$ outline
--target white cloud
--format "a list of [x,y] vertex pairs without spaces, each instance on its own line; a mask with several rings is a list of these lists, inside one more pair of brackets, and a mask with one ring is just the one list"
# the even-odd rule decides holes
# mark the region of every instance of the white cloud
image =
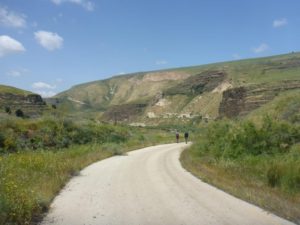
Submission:
[[7,74],[8,76],[15,77],[20,77],[22,75],[20,71],[16,70],[10,70],[12,71],[8,71]]
[[24,14],[20,14],[12,11],[8,11],[6,8],[0,6],[0,25],[7,27],[22,28],[26,27],[26,17]]
[[26,51],[24,47],[21,43],[14,39],[8,36],[4,35],[0,36],[0,57],[2,57],[11,54],[18,53]]
[[58,93],[56,93],[52,91],[35,91],[35,92],[45,98],[52,97],[56,95]]
[[35,38],[39,44],[48,50],[51,51],[58,49],[59,49],[62,47],[64,39],[56,33],[51,32],[47,31],[38,31],[34,33]]
[[36,82],[32,84],[32,88],[37,89],[56,89],[56,86],[55,85],[51,85],[43,82]]
[[14,77],[18,77],[22,76],[29,71],[27,70],[29,69],[25,69],[24,68],[20,69],[17,69],[11,70],[6,73],[8,76]]
[[43,82],[36,82],[32,84],[32,88],[34,89],[36,93],[41,95],[43,97],[51,97],[57,94],[57,93],[52,90],[57,88],[56,85],[51,85],[47,83]]
[[94,3],[92,1],[86,0],[51,0],[54,4],[59,5],[63,3],[73,3],[81,6],[87,10],[89,11],[93,11],[95,7]]
[[164,65],[168,63],[166,60],[158,60],[154,63],[157,65]]
[[286,18],[283,18],[275,20],[273,22],[273,27],[276,28],[282,27],[287,25],[288,24],[288,20]]
[[258,54],[266,51],[270,48],[269,47],[267,44],[263,43],[262,44],[257,47],[256,47],[252,49],[254,53]]

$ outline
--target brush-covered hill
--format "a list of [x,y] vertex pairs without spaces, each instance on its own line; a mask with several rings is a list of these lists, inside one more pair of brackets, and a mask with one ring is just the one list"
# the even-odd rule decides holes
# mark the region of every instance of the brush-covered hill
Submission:
[[0,85],[0,113],[1,115],[10,114],[14,114],[17,110],[21,110],[23,112],[24,116],[34,117],[42,114],[43,110],[45,110],[46,106],[46,104],[40,95],[35,94],[31,92],[13,87],[10,86]]
[[25,95],[33,94],[33,93],[28,91],[16,88],[11,86],[1,85],[0,86],[0,94],[11,94],[20,95],[27,96]]
[[261,58],[219,63],[214,64],[150,72],[146,72],[124,75],[78,85],[56,96],[61,103],[60,107],[80,114],[85,113],[91,113],[105,120],[114,120],[132,122],[145,122],[149,124],[156,124],[163,121],[186,120],[199,117],[213,118],[222,117],[235,117],[244,116],[272,101],[278,95],[287,91],[292,92],[300,89],[300,53],[290,53],[290,54]]

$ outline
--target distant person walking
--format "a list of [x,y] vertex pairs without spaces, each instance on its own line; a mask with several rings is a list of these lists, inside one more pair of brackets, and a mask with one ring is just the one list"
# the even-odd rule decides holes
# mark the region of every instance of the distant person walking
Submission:
[[187,132],[185,132],[184,135],[185,140],[186,144],[187,144],[189,136],[189,133]]
[[176,142],[179,143],[179,133],[180,132],[176,131]]

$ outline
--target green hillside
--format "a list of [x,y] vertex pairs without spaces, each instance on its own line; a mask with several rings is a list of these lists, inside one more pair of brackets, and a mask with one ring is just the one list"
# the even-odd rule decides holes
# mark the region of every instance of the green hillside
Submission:
[[[243,116],[271,101],[279,94],[283,92],[300,88],[300,53],[291,53],[283,55],[269,57],[218,63],[206,65],[147,72],[124,75],[87,83],[75,86],[68,90],[57,95],[63,108],[77,113],[88,112],[106,120],[116,119],[129,122],[145,122],[151,124],[160,123],[167,120],[177,118],[184,118],[191,119],[198,116],[210,118]],[[235,93],[236,88],[242,88],[238,90],[240,96]],[[138,109],[128,112],[129,107]],[[229,97],[233,94],[234,98]],[[232,108],[236,109],[233,113]]]
[[0,85],[0,118],[5,117],[4,118],[8,115],[16,115],[18,110],[19,111],[18,116],[23,117],[38,117],[43,114],[46,108],[47,110],[46,104],[40,95],[35,94],[31,92],[13,87],[2,85]]
[[259,122],[263,119],[264,115],[268,115],[273,118],[281,120],[286,120],[292,123],[300,123],[300,89],[289,91],[283,93],[279,95],[272,101],[259,108],[258,109],[251,112],[247,117],[247,119],[248,119]]
[[1,94],[6,93],[14,94],[19,95],[26,95],[31,94],[33,93],[25,90],[24,90],[9,86],[1,85],[0,86],[0,92]]

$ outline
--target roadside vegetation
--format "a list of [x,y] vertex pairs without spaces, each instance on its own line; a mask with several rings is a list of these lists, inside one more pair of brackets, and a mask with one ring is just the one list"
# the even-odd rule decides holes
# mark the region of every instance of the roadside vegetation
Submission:
[[260,120],[256,119],[255,123],[250,120],[235,121],[222,120],[211,123],[201,130],[192,147],[181,156],[183,166],[204,181],[212,184],[240,198],[244,199],[295,222],[300,223],[300,123],[293,118],[293,123],[272,117],[265,116]]
[[169,143],[174,137],[167,132],[155,129],[136,128],[134,129],[126,126],[114,126],[107,124],[98,124],[94,122],[78,122],[50,117],[33,120],[34,119],[23,119],[12,117],[11,118],[5,117],[0,120],[0,224],[36,224],[41,218],[43,213],[46,212],[52,200],[64,186],[67,181],[74,175],[78,175],[80,170],[93,162],[115,155],[119,155],[126,154],[127,151],[160,143]]
[[110,125],[100,125],[93,122],[74,122],[73,120],[65,119],[57,119],[54,117],[48,117],[40,119],[32,119],[26,120],[10,116],[0,121],[0,125],[1,129],[0,134],[0,153],[9,153],[27,150],[43,149],[66,148],[74,144],[86,144],[91,142],[100,144],[106,142],[113,142],[118,143],[123,142],[130,137],[129,131],[124,127],[117,127]]

